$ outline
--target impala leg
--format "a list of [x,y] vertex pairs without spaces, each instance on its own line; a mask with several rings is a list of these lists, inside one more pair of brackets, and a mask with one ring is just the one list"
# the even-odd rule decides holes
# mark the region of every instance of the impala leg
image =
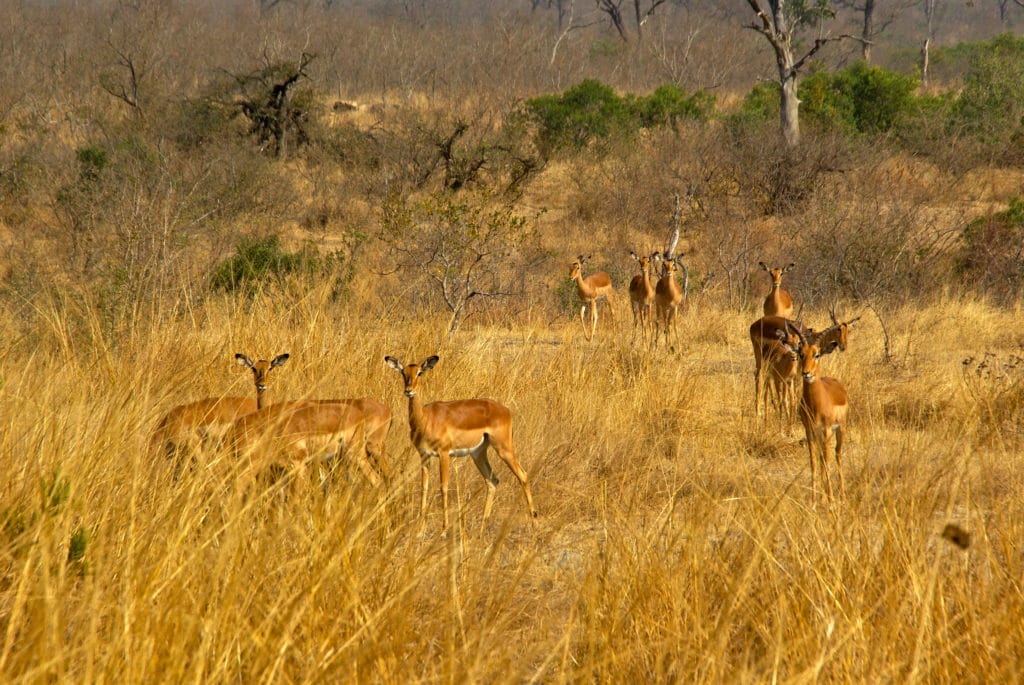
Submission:
[[835,430],[836,439],[835,446],[835,460],[837,465],[839,482],[839,490],[841,494],[845,495],[845,485],[841,457],[845,429],[842,423],[836,425]]
[[487,483],[487,492],[481,524],[481,528],[489,517],[492,509],[496,487],[499,483],[499,479],[494,474],[487,458],[487,451],[488,441],[485,440],[471,455],[474,463]]
[[596,328],[598,319],[597,304],[596,298],[590,305],[591,322],[590,337],[589,339],[593,339],[596,332]]
[[428,460],[424,457],[421,462],[421,503],[420,512],[421,520],[425,521],[426,514],[429,483],[430,475],[429,476]]
[[[588,333],[587,325],[585,315],[587,309],[587,305],[585,302],[580,308],[580,318],[581,324],[583,328],[585,336],[586,337]],[[587,337],[588,341],[591,338]]]
[[440,484],[442,500],[443,518],[443,531],[447,531],[449,526],[448,501],[448,495],[450,476],[450,468],[451,464],[449,451],[447,449],[439,451],[440,473]]
[[827,428],[823,430],[817,431],[819,464],[826,497],[830,500],[834,497],[831,483],[831,478],[828,471],[828,460],[830,448],[829,441],[829,432]]
[[816,501],[815,480],[815,473],[814,434],[813,430],[805,424],[805,437],[807,445],[810,469],[811,483],[811,495]]
[[518,461],[514,451],[510,444],[504,444],[500,445],[496,443],[494,445],[499,456],[508,466],[513,472],[520,483],[527,502],[529,512],[531,516],[535,518],[539,515],[534,503],[531,490],[529,485],[527,473]]

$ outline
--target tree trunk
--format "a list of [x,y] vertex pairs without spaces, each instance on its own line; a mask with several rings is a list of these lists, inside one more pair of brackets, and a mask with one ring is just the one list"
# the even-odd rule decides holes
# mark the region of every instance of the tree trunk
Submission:
[[871,59],[872,42],[874,34],[874,22],[875,0],[865,0],[863,11],[862,42],[862,57],[865,63],[869,64]]
[[780,69],[781,90],[780,113],[780,121],[784,140],[787,147],[793,148],[798,146],[800,141],[799,114],[798,82],[797,75],[791,67],[787,70]]
[[922,85],[924,89],[927,89],[929,85],[929,51],[931,39],[928,36],[925,40],[922,46],[922,64],[921,68],[922,74]]

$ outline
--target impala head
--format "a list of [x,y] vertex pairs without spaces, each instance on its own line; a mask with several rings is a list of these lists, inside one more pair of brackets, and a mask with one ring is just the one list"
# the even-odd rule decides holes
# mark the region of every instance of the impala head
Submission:
[[790,327],[787,320],[784,325],[784,330],[776,330],[775,333],[779,341],[785,348],[792,359],[795,360],[799,357],[800,338],[796,328]]
[[631,251],[630,254],[631,258],[639,264],[642,273],[647,271],[650,265],[651,261],[651,257],[647,256],[638,256],[635,252]]
[[819,361],[821,354],[821,350],[816,344],[801,344],[798,350],[800,361],[800,368],[805,382],[811,383],[815,382],[817,376]]
[[795,263],[791,263],[784,267],[780,268],[771,268],[762,261],[758,263],[760,268],[768,273],[772,280],[773,287],[780,287],[782,283],[782,276],[791,269],[795,267]]
[[267,388],[267,378],[271,369],[284,365],[291,356],[287,353],[278,355],[269,361],[261,359],[254,362],[248,357],[241,353],[236,353],[235,358],[237,364],[244,366],[252,370],[258,395],[265,392]]
[[845,352],[848,344],[848,334],[849,328],[855,324],[861,317],[859,316],[845,322],[841,322],[837,319],[834,307],[830,309],[830,315],[833,325],[827,329],[818,334],[818,338],[823,354],[830,354],[838,348],[840,351]]
[[682,253],[671,258],[667,252],[666,253],[657,255],[657,259],[663,263],[662,270],[662,277],[671,276],[675,274],[678,269],[682,259],[683,255]]
[[582,277],[582,271],[583,267],[591,257],[589,255],[585,257],[583,255],[579,255],[575,261],[571,264],[571,272],[568,280],[575,280],[578,278]]
[[420,376],[434,367],[439,360],[438,355],[432,355],[419,364],[415,364],[403,365],[401,361],[394,357],[390,356],[385,356],[385,362],[393,369],[397,371],[402,375],[404,384],[404,393],[407,397],[411,398],[415,396],[418,390],[419,380]]

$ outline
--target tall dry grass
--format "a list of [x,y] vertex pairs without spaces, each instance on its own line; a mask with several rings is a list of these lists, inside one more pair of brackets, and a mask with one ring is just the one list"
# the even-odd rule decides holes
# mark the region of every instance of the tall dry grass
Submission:
[[[1019,315],[954,298],[926,308],[886,311],[894,362],[883,362],[881,327],[867,317],[851,334],[851,349],[824,361],[825,372],[845,381],[852,403],[844,498],[815,506],[801,433],[753,417],[752,361],[745,332],[753,315],[703,306],[682,315],[680,352],[633,350],[621,302],[617,330],[602,319],[595,343],[585,343],[578,321],[467,327],[448,340],[443,319],[376,317],[318,300],[260,296],[254,302],[214,300],[174,313],[138,313],[113,340],[95,311],[41,306],[32,326],[5,319],[0,407],[0,679],[11,682],[237,682],[808,681],[1013,681],[1024,663],[1022,444],[1023,371],[1006,365],[1020,350]],[[148,437],[162,411],[176,403],[218,394],[249,393],[251,378],[230,363],[235,350],[262,356],[290,352],[271,389],[277,398],[370,396],[387,402],[397,414],[388,449],[400,472],[389,490],[373,491],[355,470],[340,469],[324,494],[316,487],[279,497],[280,485],[239,494],[220,454],[204,453],[198,467],[175,481],[167,464],[147,452]],[[415,361],[437,352],[442,360],[425,380],[425,400],[489,395],[513,409],[515,446],[530,475],[541,518],[533,525],[512,474],[493,458],[500,479],[493,518],[481,529],[484,483],[469,461],[460,459],[453,478],[454,526],[449,538],[440,537],[440,500],[433,490],[425,529],[418,525],[418,461],[409,446],[402,385],[382,361],[386,353]],[[948,522],[972,534],[965,550],[939,536]],[[804,312],[809,323],[826,320],[825,312]]]

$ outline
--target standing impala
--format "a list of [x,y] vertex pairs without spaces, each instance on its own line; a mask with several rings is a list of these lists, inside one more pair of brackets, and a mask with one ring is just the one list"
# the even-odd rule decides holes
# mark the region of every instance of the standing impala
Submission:
[[374,487],[379,486],[382,478],[390,478],[390,470],[385,457],[385,442],[392,423],[392,411],[385,405],[369,398],[332,400],[302,400],[283,402],[240,418],[232,426],[227,439],[236,460],[248,460],[247,476],[251,478],[272,466],[285,467],[299,465],[308,460],[324,459],[337,465],[343,454],[351,459]]
[[488,490],[483,513],[483,522],[489,517],[498,480],[493,473],[487,458],[487,449],[490,445],[514,473],[522,487],[530,514],[536,518],[538,513],[534,505],[526,471],[517,460],[512,443],[512,416],[509,409],[496,401],[482,398],[451,401],[437,401],[424,405],[419,396],[421,376],[435,366],[440,357],[433,355],[420,364],[403,365],[396,357],[386,356],[385,362],[402,375],[405,394],[408,398],[410,434],[413,445],[420,452],[422,473],[421,518],[426,513],[429,478],[428,460],[435,456],[439,458],[444,531],[449,527],[448,493],[451,457],[470,456],[487,483]]
[[[802,323],[777,316],[765,316],[751,324],[749,331],[755,362],[755,415],[760,411],[763,401],[766,417],[769,395],[773,397],[776,406],[780,408],[791,407],[795,399],[795,386],[799,378],[799,366],[794,357],[798,343],[797,332],[802,333],[809,342],[818,346],[822,355],[828,355],[837,350],[845,352],[847,348],[849,330],[861,317],[842,322],[837,320],[834,307],[830,310],[831,326],[821,331],[804,327]],[[763,369],[767,370],[762,379]]]
[[849,405],[846,390],[837,379],[819,376],[820,347],[810,341],[797,329],[800,345],[798,349],[803,380],[803,393],[799,413],[805,432],[811,471],[811,488],[814,493],[815,451],[817,456],[826,495],[832,498],[832,490],[828,467],[831,434],[835,433],[835,459],[838,471],[840,493],[844,490],[841,456],[846,421]]
[[796,265],[791,263],[782,268],[771,268],[763,262],[759,262],[759,266],[762,270],[766,271],[772,280],[771,290],[766,297],[763,304],[763,312],[765,316],[777,316],[788,318],[792,316],[793,310],[793,302],[789,293],[781,287],[783,275]]
[[207,442],[219,442],[238,418],[253,413],[270,404],[267,390],[270,371],[285,364],[289,358],[290,354],[280,354],[269,361],[262,359],[254,362],[245,355],[237,352],[235,359],[237,364],[247,367],[253,372],[256,397],[230,397],[208,398],[174,407],[164,415],[152,437],[151,444],[154,451],[163,449],[170,455],[186,451],[194,456]]
[[[664,266],[663,276],[658,280],[655,290],[655,299],[657,326],[663,329],[667,345],[669,341],[669,332],[671,328],[678,345],[678,332],[676,320],[677,309],[683,298],[683,292],[675,276],[682,254],[671,259],[667,253],[663,256]],[[653,343],[657,345],[658,333],[656,329]]]
[[[577,284],[577,294],[581,302],[580,317],[587,340],[591,340],[595,334],[598,316],[597,311],[597,301],[603,296],[607,301],[609,315],[614,319],[612,304],[613,286],[610,278],[606,272],[596,272],[584,278],[582,274],[583,267],[591,257],[579,255],[576,261],[572,263],[570,276],[569,278]],[[587,335],[587,326],[584,314],[589,307],[591,323],[589,335]]]
[[648,329],[653,327],[652,315],[655,296],[655,287],[650,278],[652,262],[657,261],[661,256],[656,252],[649,256],[638,256],[632,251],[629,256],[640,266],[640,273],[632,279],[629,285],[629,293],[633,317],[633,333],[632,340],[635,340],[636,330],[640,327],[642,339],[646,339]]

